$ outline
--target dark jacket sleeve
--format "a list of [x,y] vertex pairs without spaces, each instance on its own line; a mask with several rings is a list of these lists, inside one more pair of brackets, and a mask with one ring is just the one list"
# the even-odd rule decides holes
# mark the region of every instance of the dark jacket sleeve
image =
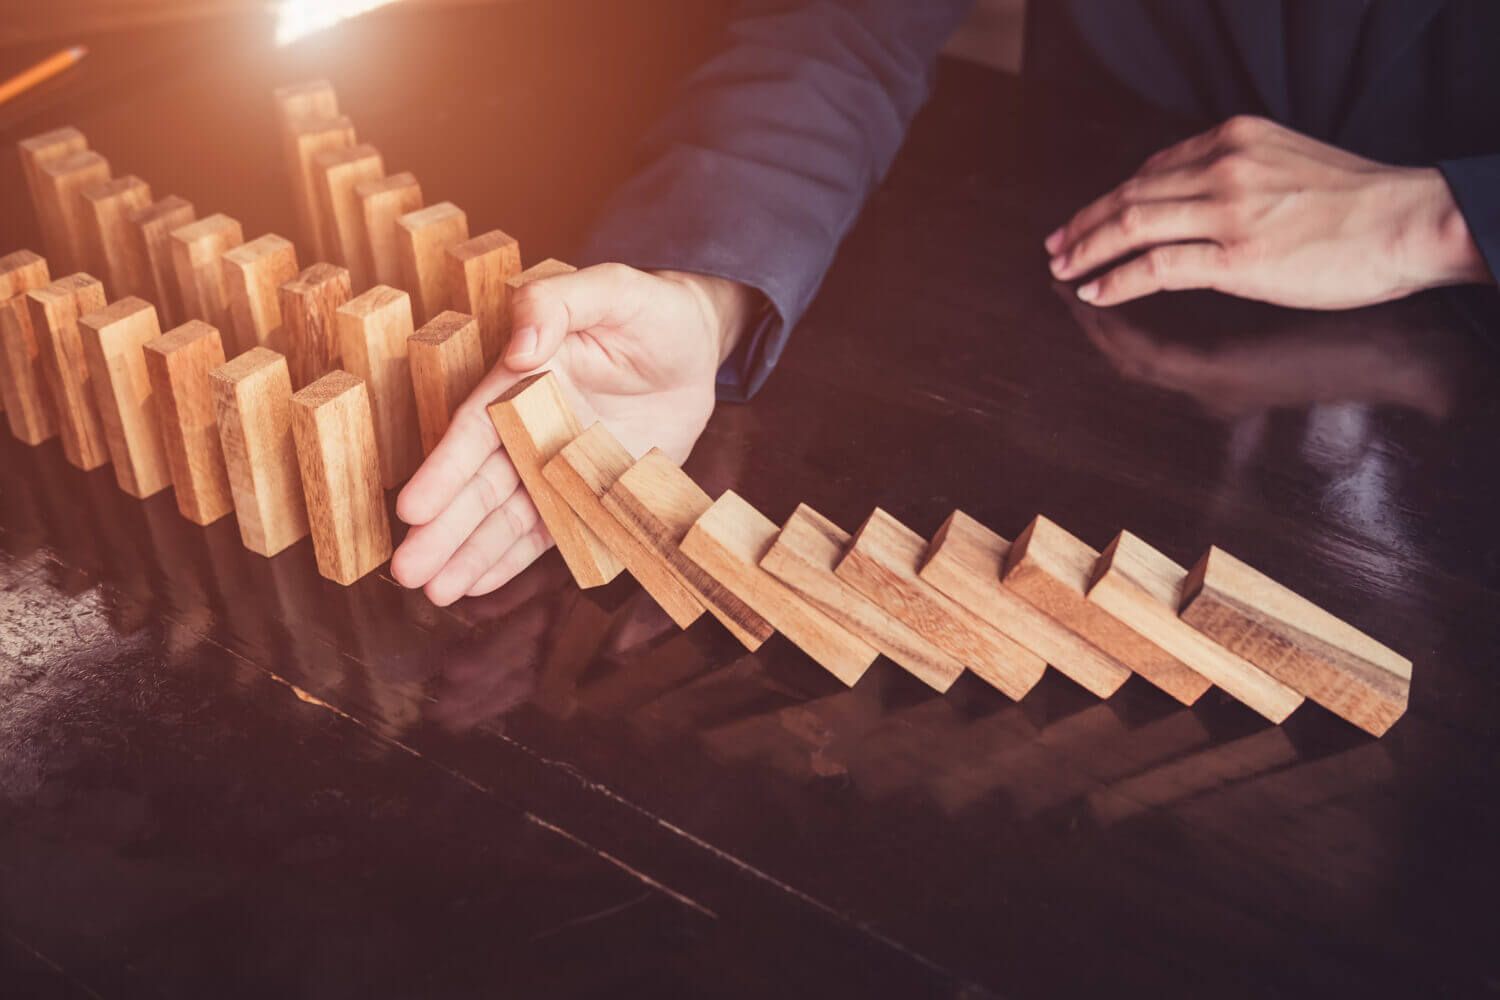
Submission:
[[761,291],[769,306],[719,375],[721,397],[744,400],[758,390],[778,361],[790,331],[810,303],[840,243],[893,160],[911,120],[927,97],[937,53],[972,0],[806,0],[796,3],[744,3],[728,29],[728,45],[689,77],[680,100],[645,139],[642,168],[613,196],[582,250],[582,262],[619,261],[644,269],[676,269],[730,278]]
[[1500,283],[1500,154],[1445,161],[1439,165],[1461,212],[1493,278]]

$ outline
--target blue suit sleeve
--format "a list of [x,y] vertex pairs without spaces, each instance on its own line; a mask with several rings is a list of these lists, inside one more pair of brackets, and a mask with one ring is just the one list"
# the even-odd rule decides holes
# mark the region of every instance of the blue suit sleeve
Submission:
[[1487,155],[1446,161],[1438,164],[1493,278],[1500,283],[1500,155]]

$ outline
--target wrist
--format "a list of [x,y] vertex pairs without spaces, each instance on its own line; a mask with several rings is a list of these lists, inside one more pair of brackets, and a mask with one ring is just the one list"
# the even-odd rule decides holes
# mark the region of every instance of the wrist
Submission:
[[1402,231],[1397,238],[1400,244],[1401,265],[1415,289],[1472,283],[1489,283],[1493,280],[1465,219],[1441,171],[1435,168],[1417,168],[1405,172],[1413,210],[1402,220]]
[[700,273],[663,270],[656,272],[659,276],[684,286],[697,300],[704,314],[706,324],[716,340],[719,362],[721,366],[732,355],[750,322],[754,311],[756,292],[747,285],[725,278]]

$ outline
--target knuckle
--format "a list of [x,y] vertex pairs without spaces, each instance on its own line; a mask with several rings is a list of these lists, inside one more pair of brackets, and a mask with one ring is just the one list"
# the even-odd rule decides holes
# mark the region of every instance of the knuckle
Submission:
[[1239,114],[1230,117],[1220,125],[1217,134],[1220,139],[1232,144],[1241,144],[1252,140],[1263,134],[1266,123],[1266,119],[1253,115]]
[[1119,214],[1117,224],[1120,233],[1127,238],[1134,237],[1142,231],[1146,224],[1146,210],[1141,204],[1132,204],[1125,207]]

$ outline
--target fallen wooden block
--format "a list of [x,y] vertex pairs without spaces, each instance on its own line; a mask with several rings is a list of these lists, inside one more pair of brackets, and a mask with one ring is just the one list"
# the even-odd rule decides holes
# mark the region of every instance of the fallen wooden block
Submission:
[[[292,192],[298,231],[319,257],[321,224],[317,211],[316,187],[312,175],[305,171],[299,141],[299,127],[302,122],[336,120],[339,116],[339,104],[335,90],[327,80],[313,80],[275,89],[274,98],[282,140],[283,154]],[[353,144],[351,124],[348,143]]]
[[413,295],[417,322],[425,324],[450,306],[446,257],[447,248],[469,239],[467,218],[464,212],[450,202],[442,202],[401,216],[397,221],[397,243],[401,261],[403,286]]
[[174,270],[185,316],[200,320],[219,330],[230,330],[233,324],[221,257],[226,251],[243,244],[243,232],[239,222],[223,214],[215,214],[173,230],[169,237]]
[[846,685],[853,686],[879,655],[874,647],[824,614],[758,565],[779,534],[777,525],[736,494],[727,490],[691,527],[679,545],[683,553],[802,650]]
[[234,334],[235,348],[229,353],[238,354],[257,346],[282,349],[280,293],[281,286],[296,279],[299,272],[296,250],[292,242],[278,235],[268,234],[226,251],[221,258]]
[[1002,585],[1001,577],[1010,542],[958,510],[949,517],[934,538],[919,573],[920,577],[1023,647],[1031,651],[1099,698],[1110,698],[1129,677],[1131,670]]
[[919,578],[917,570],[927,546],[924,539],[878,507],[861,527],[835,570],[838,577],[959,661],[1006,695],[1018,701],[1039,681],[1046,668],[1045,660],[1021,647]]
[[348,270],[326,263],[315,263],[293,280],[282,285],[279,292],[285,343],[294,389],[301,389],[341,366],[336,311],[351,299],[352,285]]
[[354,288],[363,291],[373,283],[373,266],[364,225],[362,202],[355,190],[360,183],[382,178],[385,174],[383,157],[376,148],[367,143],[319,153],[314,160],[323,230],[329,237],[328,259],[349,269]]
[[446,310],[426,324],[410,338],[408,346],[411,377],[423,453],[431,453],[446,432],[454,412],[479,382],[485,373],[478,325],[473,316]]
[[806,505],[799,505],[761,560],[760,566],[795,590],[852,633],[869,641],[875,648],[937,692],[946,692],[965,669],[963,663],[924,638],[921,634],[865,597],[836,574],[835,568],[852,543],[854,537]]
[[307,535],[310,529],[292,426],[292,394],[289,370],[285,357],[265,347],[255,347],[212,372],[211,377],[220,440],[242,541],[247,549],[267,557],[274,556]]
[[1183,587],[1182,620],[1283,683],[1375,736],[1383,735],[1407,709],[1412,665],[1408,660],[1219,548],[1211,547],[1190,572]]
[[451,300],[455,309],[473,316],[479,324],[485,368],[490,368],[503,354],[509,340],[508,280],[523,273],[519,241],[499,230],[495,230],[454,245],[447,250],[448,277]]
[[[581,432],[576,418],[563,397],[555,375],[548,370],[519,381],[488,407],[488,413],[509,456],[578,586],[585,588],[601,586],[613,580],[623,568],[615,556],[554,490],[543,475],[542,467]],[[422,406],[419,387],[417,405]]]
[[174,328],[187,320],[173,262],[171,233],[195,221],[196,215],[193,204],[177,196],[168,196],[130,215],[129,221],[135,230],[135,252],[138,258],[145,261],[145,269],[149,276],[149,294],[142,296],[156,304],[160,324],[166,329]]
[[40,345],[32,326],[25,293],[51,283],[47,262],[32,251],[22,250],[0,257],[0,359],[0,392],[11,433],[24,443],[35,446],[57,434],[55,410],[47,386]]
[[44,224],[44,230],[50,225],[61,230],[64,242],[61,254],[53,254],[54,264],[59,270],[78,271],[86,268],[88,258],[87,221],[80,193],[85,188],[111,178],[111,169],[107,159],[95,152],[86,149],[38,162],[36,175],[40,191],[40,217],[49,221]]
[[322,153],[354,146],[356,142],[356,130],[350,117],[335,115],[310,115],[285,122],[283,135],[296,198],[294,202],[300,229],[315,259],[326,259],[331,253],[332,234],[327,231],[319,205],[316,157]]
[[1085,598],[1099,553],[1045,517],[1037,516],[1012,544],[1008,553],[1003,583],[1007,588],[1185,705],[1192,705],[1211,686],[1210,681],[1177,658]]
[[143,268],[143,262],[136,250],[136,240],[131,216],[152,204],[151,188],[138,177],[128,176],[90,185],[79,191],[83,203],[88,269],[103,279],[107,295],[112,299],[134,296],[143,297],[152,293],[150,276]]
[[31,324],[39,345],[43,369],[67,461],[86,472],[109,462],[108,450],[78,326],[79,317],[103,308],[106,303],[102,284],[90,275],[79,273],[26,292]]
[[409,171],[385,177],[358,182],[354,190],[360,204],[366,240],[369,248],[374,282],[389,286],[399,286],[403,280],[400,248],[398,242],[397,219],[423,208],[422,190],[417,180]]
[[192,320],[143,346],[179,512],[197,525],[209,525],[235,509],[217,424],[211,373],[226,363],[219,330],[199,320]]
[[145,344],[162,336],[154,306],[140,298],[128,297],[80,318],[79,324],[90,375],[117,484],[125,493],[138,498],[149,497],[172,485],[170,468],[161,435],[159,417],[143,348]]
[[372,411],[364,382],[347,372],[334,370],[295,394],[292,399],[293,429],[317,565],[321,576],[348,586],[385,562],[391,555],[390,529],[381,486]]
[[40,225],[43,247],[47,255],[61,271],[77,270],[77,262],[69,263],[69,238],[66,221],[61,214],[59,203],[49,197],[48,182],[41,173],[42,164],[88,150],[87,138],[76,128],[66,127],[23,140],[18,144],[23,173],[34,209]]
[[1213,642],[1178,617],[1188,572],[1129,532],[1121,532],[1103,553],[1088,592],[1088,599],[1272,722],[1280,723],[1303,702],[1303,696],[1246,660]]
[[409,356],[409,342],[414,330],[409,293],[379,284],[340,307],[337,312],[340,352],[345,369],[366,383],[372,407],[383,488],[392,489],[406,481],[421,462],[422,450]]

